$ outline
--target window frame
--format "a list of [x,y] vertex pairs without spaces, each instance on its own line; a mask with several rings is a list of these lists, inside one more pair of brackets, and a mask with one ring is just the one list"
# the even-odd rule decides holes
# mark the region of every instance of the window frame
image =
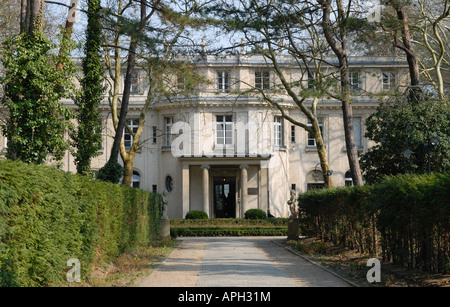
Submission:
[[172,140],[172,135],[173,117],[171,116],[165,116],[163,117],[164,131],[164,143],[163,147],[168,148],[172,147],[171,146]]
[[[361,84],[361,73],[358,71],[350,71],[349,74],[349,80],[351,91],[354,94],[361,94],[361,89],[362,91]],[[356,76],[356,78],[353,77]]]
[[[391,71],[382,71],[381,75],[382,79],[382,90],[385,91],[392,91],[396,90],[397,82],[397,77],[395,72]],[[388,78],[388,82],[385,82],[385,74]]]
[[231,72],[227,70],[219,70],[217,71],[216,72],[216,90],[219,92],[225,93],[229,93],[231,90]]
[[[128,127],[124,127],[124,131],[123,135],[125,150],[129,151],[131,148],[133,144],[134,140],[134,135],[132,135],[136,133],[139,126],[139,118],[130,118],[126,120],[126,126]],[[130,130],[134,133],[130,134],[129,130]],[[134,122],[137,121],[137,123]],[[129,145],[126,144],[129,143]]]
[[[234,146],[234,126],[233,115],[227,114],[216,114],[215,117],[216,124],[215,139],[215,146],[218,148],[225,148]],[[218,136],[220,132],[223,136]],[[227,131],[230,134],[227,137]],[[227,142],[228,139],[231,142]],[[221,139],[221,142],[218,140]],[[221,118],[221,120],[218,119]]]
[[[307,147],[312,148],[316,148],[317,146],[315,138],[308,132],[307,133]],[[325,144],[324,133],[324,118],[320,118],[318,119],[319,123],[319,130],[320,128],[322,138]],[[312,128],[312,124],[310,120],[308,118],[307,126]],[[312,143],[314,144],[310,144],[310,141],[314,142]]]
[[284,146],[284,120],[282,116],[276,115],[275,117],[274,115],[273,130],[273,143],[274,147],[283,148]]
[[255,85],[254,83],[255,88],[262,90],[270,90],[271,86],[270,85],[270,79],[271,79],[269,70],[256,70],[254,76]]

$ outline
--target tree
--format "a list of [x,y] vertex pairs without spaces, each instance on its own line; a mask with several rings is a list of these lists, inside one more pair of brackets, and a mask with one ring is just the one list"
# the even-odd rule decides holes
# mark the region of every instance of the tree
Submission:
[[[408,173],[427,173],[427,151],[424,145],[427,139],[427,135],[425,127],[421,125],[411,125],[408,129],[408,137],[406,138],[406,128],[409,122],[420,120],[426,124],[430,132],[430,136],[440,135],[440,144],[431,150],[431,167],[433,172],[446,172],[450,170],[450,144],[449,140],[450,128],[450,109],[437,100],[428,99],[425,103],[418,104],[413,102],[405,96],[400,96],[394,99],[382,103],[377,109],[366,121],[367,130],[365,136],[377,144],[361,156],[361,164],[366,182],[373,184],[380,181],[384,176]],[[408,159],[400,154],[407,147],[416,153]]]
[[77,130],[72,136],[77,151],[73,153],[77,169],[78,174],[88,174],[90,170],[91,161],[93,157],[97,156],[101,140],[101,119],[100,112],[98,108],[103,99],[104,87],[103,83],[104,79],[104,68],[102,64],[100,52],[103,40],[101,18],[101,9],[100,0],[88,0],[88,18],[86,32],[85,55],[82,64],[84,76],[81,81],[82,90],[78,98],[75,102],[78,108],[76,115],[77,121]]
[[[346,150],[353,181],[355,185],[364,185],[362,174],[359,163],[359,159],[356,146],[353,127],[353,114],[351,104],[351,95],[350,76],[348,58],[348,35],[350,31],[351,19],[354,18],[351,13],[352,10],[351,1],[346,8],[342,0],[335,0],[335,6],[332,5],[334,0],[316,0],[321,5],[322,13],[322,19],[321,23],[324,35],[330,47],[338,59],[338,66],[340,77],[340,94],[337,98],[341,101],[343,114]],[[330,17],[334,6],[334,14],[337,19],[334,23]]]
[[[116,183],[123,174],[122,184],[131,186],[134,160],[135,155],[144,142],[141,138],[145,123],[146,114],[154,101],[164,96],[169,99],[173,99],[174,92],[169,85],[171,82],[167,80],[176,75],[187,77],[197,83],[201,83],[202,78],[190,68],[188,64],[184,61],[175,60],[174,44],[184,45],[179,41],[187,27],[195,26],[194,23],[200,21],[194,16],[202,6],[194,1],[180,1],[176,7],[183,8],[176,10],[162,1],[146,2],[139,2],[140,16],[139,21],[133,20],[127,17],[126,11],[133,8],[131,1],[127,3],[119,0],[117,4],[117,12],[110,15],[116,18],[109,28],[114,30],[108,34],[112,41],[105,44],[106,56],[106,64],[108,68],[110,79],[109,97],[115,137],[110,159],[105,166],[99,173],[99,179],[106,178],[105,171],[111,171]],[[126,121],[134,69],[137,64],[146,71],[146,76],[140,80],[142,86],[148,87],[148,93],[143,107],[139,115],[138,126],[135,132],[130,128]],[[123,64],[121,56],[123,51],[127,52],[126,69],[123,92],[120,96],[120,81]],[[125,147],[123,135],[126,130],[132,137],[132,143],[129,149]],[[117,159],[111,155],[115,153],[120,154],[123,164],[123,168],[118,164]],[[129,36],[129,47],[125,48],[121,43],[125,36]],[[159,27],[151,27],[148,23],[152,16]]]
[[[4,134],[8,137],[7,158],[18,159],[24,162],[42,164],[52,156],[57,160],[61,160],[68,145],[64,137],[65,130],[69,127],[68,121],[71,117],[71,111],[59,102],[64,98],[69,98],[74,88],[72,81],[74,76],[75,68],[70,58],[70,48],[58,56],[50,53],[56,46],[50,42],[41,32],[35,31],[32,37],[25,33],[15,36],[4,43],[4,52],[2,58],[2,63],[6,73],[0,80],[3,85],[4,91],[2,102],[8,109],[8,115],[7,122],[2,127]],[[59,61],[65,65],[65,69],[58,70],[56,65]]]
[[[236,44],[231,48],[242,47],[250,47],[251,51],[242,56],[254,54],[264,56],[267,67],[273,71],[277,78],[277,82],[271,83],[269,91],[263,87],[257,87],[253,84],[245,84],[249,89],[242,94],[252,94],[262,97],[264,101],[278,110],[283,118],[295,125],[304,129],[314,137],[317,149],[318,156],[323,173],[328,173],[330,169],[327,154],[322,136],[317,110],[319,99],[324,93],[327,81],[321,69],[324,59],[323,41],[314,26],[314,9],[307,3],[287,1],[239,1],[239,3],[223,1],[213,9],[214,14],[222,19],[223,28],[242,37],[242,42]],[[280,93],[287,94],[299,111],[305,115],[312,125],[309,125],[298,120],[288,111],[285,104],[277,99]],[[281,63],[283,55],[289,55],[296,68],[301,72],[297,78],[293,79]],[[329,187],[334,186],[332,176],[324,176],[325,185]],[[317,77],[313,80],[308,80],[308,76],[312,76],[313,72],[317,72]],[[243,82],[241,79],[236,82]]]

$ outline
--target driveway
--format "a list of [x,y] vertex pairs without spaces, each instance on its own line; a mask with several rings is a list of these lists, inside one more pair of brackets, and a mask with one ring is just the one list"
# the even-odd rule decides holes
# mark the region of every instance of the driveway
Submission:
[[320,266],[316,265],[289,251],[280,244],[286,237],[185,237],[177,239],[180,243],[177,249],[170,254],[151,275],[143,279],[139,286],[146,287],[350,287],[352,284]]

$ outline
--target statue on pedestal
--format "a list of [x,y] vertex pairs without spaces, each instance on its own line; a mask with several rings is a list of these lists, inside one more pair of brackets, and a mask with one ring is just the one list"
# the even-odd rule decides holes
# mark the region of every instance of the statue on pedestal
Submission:
[[290,218],[296,218],[296,200],[297,202],[296,192],[293,190],[291,190],[290,193],[290,198],[287,202],[290,210]]
[[165,190],[162,194],[162,217],[163,219],[167,219],[168,218],[167,213],[168,200],[167,199],[167,193]]

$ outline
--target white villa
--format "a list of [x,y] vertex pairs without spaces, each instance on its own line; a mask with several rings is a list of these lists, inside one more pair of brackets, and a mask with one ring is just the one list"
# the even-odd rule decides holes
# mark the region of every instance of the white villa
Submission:
[[[169,218],[183,218],[189,210],[203,210],[211,217],[243,217],[246,210],[253,208],[259,208],[278,217],[286,217],[290,214],[287,202],[291,190],[301,193],[324,184],[314,139],[303,129],[282,118],[278,110],[264,101],[260,95],[242,94],[254,86],[270,93],[280,81],[261,56],[247,57],[237,55],[219,58],[210,56],[192,61],[191,66],[211,81],[208,85],[201,85],[192,96],[179,98],[174,101],[163,100],[153,103],[146,116],[140,151],[135,156],[133,186],[158,193],[167,192]],[[370,95],[396,89],[399,85],[408,83],[408,67],[406,61],[391,57],[354,57],[350,59],[352,85],[355,89],[353,99],[353,121],[357,146],[362,153],[372,145],[364,137],[365,130],[364,121],[378,105],[378,99]],[[352,185],[345,147],[341,102],[324,96],[319,102],[318,113],[335,186]],[[128,112],[128,126],[136,130],[139,119],[139,115],[147,96],[147,90],[138,84],[144,77],[144,72],[137,70]],[[92,169],[100,169],[108,159],[113,141],[112,122],[107,99],[102,105],[104,126],[101,154],[93,160]],[[307,119],[286,93],[273,91],[272,93],[290,116],[308,125]],[[287,80],[303,80],[303,86],[308,87],[308,79],[288,56],[281,56],[280,60]],[[63,161],[63,170],[71,172],[77,171],[72,157],[68,151]],[[125,131],[125,146],[129,146],[133,135]],[[310,104],[312,99],[307,99],[306,104]],[[5,140],[0,140],[2,145],[6,145]]]

